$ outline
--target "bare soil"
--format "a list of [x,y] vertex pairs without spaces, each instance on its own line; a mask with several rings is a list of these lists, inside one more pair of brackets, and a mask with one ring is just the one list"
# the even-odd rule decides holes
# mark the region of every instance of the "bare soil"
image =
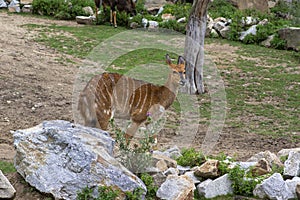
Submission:
[[[0,103],[0,159],[6,161],[12,162],[15,154],[13,143],[13,139],[11,131],[28,128],[36,125],[45,120],[56,120],[58,119],[72,121],[72,97],[73,83],[78,67],[82,61],[69,55],[65,55],[41,44],[34,41],[35,32],[26,30],[22,25],[27,24],[38,24],[47,25],[54,23],[60,25],[78,26],[75,21],[57,21],[46,19],[17,15],[10,15],[0,10]],[[273,138],[269,136],[258,135],[254,133],[244,133],[229,127],[225,126],[217,143],[211,154],[215,154],[222,152],[242,160],[246,159],[258,152],[268,150],[275,153],[284,148],[290,148],[299,145],[288,139],[284,138]],[[16,200],[45,199],[49,197],[32,190],[18,173],[11,173],[6,175],[17,190]],[[230,57],[234,59],[236,47],[232,47],[228,45],[212,44],[206,46],[217,64],[219,60]],[[172,140],[177,137],[172,130],[165,130],[166,132],[162,135],[166,138],[159,138],[164,147],[173,145]],[[186,147],[201,147],[201,143],[206,133],[206,127],[200,127],[194,143],[190,144]],[[75,63],[62,63],[60,58],[67,58]]]

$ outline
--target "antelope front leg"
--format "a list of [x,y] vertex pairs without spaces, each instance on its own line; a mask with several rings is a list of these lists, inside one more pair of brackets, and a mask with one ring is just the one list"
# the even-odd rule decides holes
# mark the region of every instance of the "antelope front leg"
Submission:
[[113,12],[114,11],[110,10],[110,24],[113,25]]
[[125,137],[127,144],[129,144],[131,140],[134,136],[141,123],[132,122],[128,128],[127,128],[126,132]]
[[113,17],[114,23],[114,27],[117,28],[116,15],[116,11],[113,11]]

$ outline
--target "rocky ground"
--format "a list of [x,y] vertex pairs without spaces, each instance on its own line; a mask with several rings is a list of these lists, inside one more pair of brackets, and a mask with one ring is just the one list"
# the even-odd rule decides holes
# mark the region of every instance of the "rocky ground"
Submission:
[[[56,51],[39,43],[35,42],[34,38],[36,33],[21,26],[27,24],[57,24],[62,25],[79,26],[73,21],[54,21],[49,19],[37,18],[19,15],[11,15],[0,10],[0,56],[0,130],[0,160],[12,162],[15,154],[13,143],[13,139],[11,131],[32,127],[40,123],[44,120],[50,120],[59,119],[72,121],[72,101],[73,81],[78,69],[76,66],[80,65],[81,60],[68,55],[64,55]],[[291,148],[297,146],[294,142],[283,138],[273,138],[269,136],[256,135],[255,133],[241,133],[229,127],[224,127],[223,131],[216,145],[213,149],[212,153],[216,153],[223,152],[241,159],[245,159],[258,152],[268,150],[275,153],[284,148]],[[31,190],[17,173],[7,175],[11,182],[17,190],[17,195],[16,199],[24,200],[37,199],[45,199],[48,197]],[[228,55],[234,56],[235,47],[230,47],[229,45],[211,44],[207,46],[207,50],[213,54],[213,60],[217,61]],[[197,134],[193,143],[181,142],[189,147],[193,147],[200,148],[207,129],[207,128],[199,126]],[[160,138],[159,142],[165,146],[171,146],[175,144],[171,141],[176,141],[176,135],[170,134],[166,130],[165,138]],[[60,60],[66,57],[75,63],[65,63]]]

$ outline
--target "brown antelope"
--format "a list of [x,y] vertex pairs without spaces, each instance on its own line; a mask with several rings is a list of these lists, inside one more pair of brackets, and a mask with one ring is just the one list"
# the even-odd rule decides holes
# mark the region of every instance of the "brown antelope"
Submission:
[[104,9],[108,6],[111,8],[110,13],[110,21],[111,25],[114,25],[114,27],[117,27],[116,16],[116,7],[119,12],[125,11],[127,13],[135,14],[135,2],[132,0],[94,0],[96,7],[96,16],[98,13],[98,11],[100,8],[102,4]]
[[131,123],[127,129],[125,136],[128,142],[134,135],[141,124],[146,121],[148,113],[154,114],[161,113],[165,110],[168,109],[175,99],[180,82],[183,76],[181,74],[185,72],[185,62],[183,57],[179,56],[177,65],[172,63],[168,54],[166,56],[166,61],[170,68],[170,71],[166,83],[162,86],[156,85],[115,73],[105,73],[97,75],[90,80],[80,95],[79,100],[78,108],[86,126],[97,127],[107,131],[107,129],[111,118],[115,116],[121,119],[130,119]]

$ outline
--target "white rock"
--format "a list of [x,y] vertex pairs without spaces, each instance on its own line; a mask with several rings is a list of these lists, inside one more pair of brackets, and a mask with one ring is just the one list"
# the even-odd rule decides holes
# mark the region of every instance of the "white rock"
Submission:
[[179,19],[176,21],[179,23],[185,23],[186,21],[186,17],[184,17]]
[[284,171],[283,175],[286,177],[292,177],[299,176],[300,174],[300,151],[298,152],[291,151],[289,154],[288,159],[285,161],[284,166]]
[[262,159],[263,159],[263,158],[267,160],[267,161],[271,167],[275,166],[279,167],[283,166],[283,165],[280,160],[276,155],[276,154],[273,153],[269,151],[263,151],[265,152],[260,152],[254,155],[246,161],[249,162],[257,162]]
[[160,187],[157,191],[156,196],[162,199],[171,200],[192,199],[194,191],[194,184],[192,180],[187,176],[183,175],[184,176],[171,175],[167,177],[167,179]]
[[193,171],[189,171],[187,172],[183,175],[187,175],[188,176],[193,180],[194,184],[199,184],[201,181],[195,176]]
[[16,191],[9,181],[3,174],[1,170],[0,171],[0,199],[11,199],[15,196],[16,192]]
[[293,195],[288,186],[279,173],[275,173],[270,177],[264,180],[262,183],[257,185],[253,192],[254,196],[256,196],[260,198],[267,198],[277,200],[285,200],[292,199]]
[[102,131],[99,129],[86,127],[61,120],[46,121],[35,127],[29,129],[14,131],[14,142],[17,152],[15,159],[15,166],[19,174],[31,185],[41,192],[51,194],[57,199],[76,199],[77,192],[81,190],[86,186],[95,188],[103,184],[117,188],[122,191],[132,191],[138,187],[142,189],[146,192],[146,188],[143,182],[131,172],[118,162],[113,156],[114,141],[107,132]]
[[164,175],[168,176],[169,175],[178,175],[179,174],[179,170],[176,168],[171,168],[173,167],[169,168],[164,172]]
[[177,169],[179,170],[179,174],[181,175],[187,172],[188,171],[189,171],[192,169],[188,166],[184,167],[184,166],[177,165]]
[[197,189],[200,196],[204,196],[206,198],[213,198],[218,196],[225,195],[233,194],[232,182],[231,181],[228,174],[226,174],[214,180],[208,179],[197,186]]
[[290,191],[292,192],[294,200],[295,199],[297,199],[296,188],[299,183],[300,185],[300,177],[295,177],[291,180],[287,180],[285,181]]
[[280,150],[277,154],[277,155],[280,159],[280,157],[288,156],[291,151],[298,152],[300,152],[300,147],[298,148],[284,149]]
[[239,166],[241,168],[245,170],[249,169],[249,168],[254,166],[258,163],[256,162],[234,162],[229,165],[229,169],[233,169],[235,166]]
[[244,40],[245,37],[250,34],[255,35],[256,35],[257,30],[256,26],[257,28],[257,25],[254,25],[252,26],[246,31],[241,32],[241,37],[240,35],[239,40]]
[[148,21],[149,24],[149,28],[158,28],[159,24],[157,21],[153,21],[152,20]]
[[7,8],[7,5],[5,1],[4,0],[0,0],[0,8]]

